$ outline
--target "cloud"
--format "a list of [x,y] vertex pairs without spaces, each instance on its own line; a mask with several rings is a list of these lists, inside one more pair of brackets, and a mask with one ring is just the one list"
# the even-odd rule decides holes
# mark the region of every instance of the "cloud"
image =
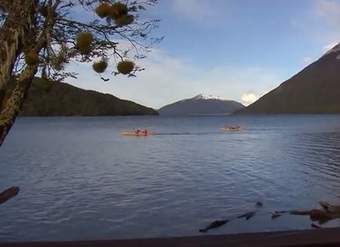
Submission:
[[132,100],[138,103],[156,108],[156,109],[175,101],[192,97],[199,94],[212,95],[217,95],[225,99],[241,101],[244,92],[251,92],[255,95],[262,95],[274,88],[284,79],[268,69],[259,67],[225,66],[206,68],[197,66],[181,58],[172,56],[162,50],[154,50],[147,59],[139,61],[139,65],[144,66],[146,70],[137,74],[137,78],[127,78],[124,76],[113,76],[109,73],[104,76],[112,78],[109,82],[103,82],[96,73],[92,71],[90,64],[72,64],[69,69],[75,71],[79,71],[79,78],[67,80],[73,85],[84,88],[112,94],[120,98]]
[[[334,45],[340,41],[340,31],[339,27],[340,19],[340,0],[314,0],[312,7],[312,22],[307,23],[307,27],[314,33],[314,38],[322,43],[326,44],[324,50],[330,48],[326,45]],[[325,52],[325,50],[322,51]]]
[[215,25],[216,23],[216,19],[220,17],[221,15],[221,8],[217,5],[217,1],[195,0],[173,0],[171,1],[173,9],[179,16],[179,17],[183,17],[192,21],[202,23],[208,23],[210,19],[211,20],[214,20]]
[[245,93],[241,96],[241,100],[243,104],[247,106],[255,102],[258,98],[258,96],[256,94],[252,93]]
[[316,0],[315,3],[315,13],[320,17],[324,18],[328,23],[328,24],[336,26],[338,28],[340,21],[340,2],[337,0]]

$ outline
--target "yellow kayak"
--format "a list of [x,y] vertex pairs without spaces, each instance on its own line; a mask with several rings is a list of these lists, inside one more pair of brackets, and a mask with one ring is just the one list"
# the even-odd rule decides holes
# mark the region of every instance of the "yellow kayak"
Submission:
[[135,131],[126,131],[119,133],[123,136],[139,137],[144,137],[152,135],[154,135],[154,133],[146,132],[148,133],[146,133],[142,131],[138,133]]
[[139,137],[148,136],[148,134],[141,133],[137,134],[136,132],[130,131],[132,132],[128,131],[126,132],[121,132],[121,135],[124,136],[134,136]]

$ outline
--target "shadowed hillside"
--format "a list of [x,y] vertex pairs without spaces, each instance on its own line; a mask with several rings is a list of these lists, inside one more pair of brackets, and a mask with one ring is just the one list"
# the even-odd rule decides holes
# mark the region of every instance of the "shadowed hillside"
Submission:
[[155,115],[158,113],[154,110],[143,106],[130,101],[120,99],[114,96],[93,91],[85,90],[75,87],[65,83],[57,82],[47,82],[41,79],[35,79],[23,107],[22,116],[105,116],[128,115]]

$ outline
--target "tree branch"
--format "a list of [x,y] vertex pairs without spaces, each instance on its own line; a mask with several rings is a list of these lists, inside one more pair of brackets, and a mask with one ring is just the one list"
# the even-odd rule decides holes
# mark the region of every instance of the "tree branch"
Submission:
[[19,187],[11,187],[0,193],[0,204],[4,203],[10,199],[16,196],[19,192]]
[[[98,58],[119,57],[119,61],[129,57],[128,51],[133,51],[138,54],[135,58],[141,57],[138,53],[139,49],[147,49],[140,40],[146,41],[148,32],[155,27],[155,22],[137,22],[138,15],[134,15],[134,21],[124,25],[117,25],[116,20],[112,20],[109,16],[106,20],[94,19],[87,21],[77,20],[72,11],[77,11],[79,7],[83,7],[85,11],[94,11],[94,8],[103,2],[102,0],[15,0],[0,0],[0,7],[6,10],[6,18],[0,29],[0,145],[1,146],[22,106],[25,97],[33,79],[38,70],[44,66],[51,70],[48,75],[49,78],[58,78],[64,70],[53,65],[53,60],[58,54],[54,50],[62,50],[65,54],[61,63],[65,63],[73,59],[88,62]],[[80,32],[89,32],[94,35],[90,45],[91,51],[87,54],[82,54],[75,39]],[[134,13],[144,9],[144,6],[156,4],[157,0],[125,1],[129,12]],[[38,56],[36,65],[28,65],[29,51]],[[124,42],[120,48],[117,43],[122,43],[121,39],[129,42],[129,48]],[[114,5],[115,0],[106,0],[104,1]],[[19,65],[20,71],[15,70],[15,65]],[[65,72],[65,75],[73,75]]]

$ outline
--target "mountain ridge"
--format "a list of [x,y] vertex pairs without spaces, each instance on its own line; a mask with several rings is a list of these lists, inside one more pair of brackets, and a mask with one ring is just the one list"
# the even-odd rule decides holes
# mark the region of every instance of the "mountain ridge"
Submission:
[[132,101],[124,100],[109,94],[106,94],[91,90],[86,90],[61,82],[55,82],[47,81],[42,79],[36,78],[33,82],[23,106],[20,116],[115,116],[138,115],[158,115],[158,112],[151,108],[143,106]]
[[162,107],[158,110],[160,115],[173,116],[179,116],[202,115],[222,115],[231,114],[236,111],[244,107],[241,103],[231,100],[223,100],[217,97],[207,96],[200,94],[191,98],[180,100]]

